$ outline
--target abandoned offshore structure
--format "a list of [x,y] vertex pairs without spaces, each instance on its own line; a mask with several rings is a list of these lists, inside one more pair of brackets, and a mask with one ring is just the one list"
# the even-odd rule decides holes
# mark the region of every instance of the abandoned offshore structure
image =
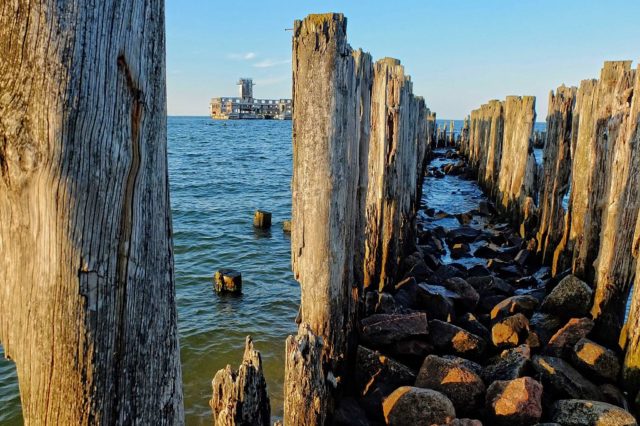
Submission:
[[240,97],[222,97],[212,98],[210,104],[210,114],[212,119],[271,119],[290,120],[292,116],[292,99],[279,99],[275,100],[265,99],[253,99],[253,81],[249,78],[241,78],[238,82],[240,93]]

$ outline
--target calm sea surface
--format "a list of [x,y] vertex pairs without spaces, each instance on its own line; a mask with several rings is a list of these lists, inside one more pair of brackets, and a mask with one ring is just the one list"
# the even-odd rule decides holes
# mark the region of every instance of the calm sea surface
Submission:
[[[299,303],[299,288],[292,275],[290,265],[290,239],[281,230],[282,221],[290,218],[291,202],[290,190],[292,155],[290,121],[214,121],[205,117],[170,117],[168,123],[170,184],[173,217],[179,326],[187,425],[212,425],[212,419],[208,401],[211,396],[211,380],[216,371],[230,363],[235,369],[242,358],[245,336],[251,333],[257,348],[262,354],[274,415],[281,416],[285,337],[296,330],[294,321]],[[2,358],[0,352],[0,425],[22,425],[15,368],[12,363]],[[220,297],[213,292],[211,278],[215,269],[228,266],[243,273],[243,295],[239,297]],[[264,209],[273,212],[273,226],[270,232],[255,232],[252,226],[252,216],[255,209]]]

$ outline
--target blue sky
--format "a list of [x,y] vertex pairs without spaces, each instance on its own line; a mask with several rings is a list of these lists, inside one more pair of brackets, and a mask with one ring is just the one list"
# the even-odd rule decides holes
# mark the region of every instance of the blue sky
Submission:
[[292,22],[310,13],[341,12],[348,18],[348,39],[353,48],[361,47],[376,59],[388,56],[399,58],[414,81],[414,92],[425,97],[428,106],[442,118],[462,118],[471,110],[490,99],[501,99],[508,95],[533,95],[537,97],[538,122],[545,120],[549,91],[562,84],[577,85],[583,79],[597,77],[604,60],[632,59],[635,67],[640,57],[640,0],[596,0],[486,0],[304,1],[273,1],[166,0],[167,46],[168,111],[170,115],[207,115],[209,99],[214,96],[236,96],[236,80],[242,76],[252,77],[255,83],[254,96],[260,98],[291,97],[291,32]]

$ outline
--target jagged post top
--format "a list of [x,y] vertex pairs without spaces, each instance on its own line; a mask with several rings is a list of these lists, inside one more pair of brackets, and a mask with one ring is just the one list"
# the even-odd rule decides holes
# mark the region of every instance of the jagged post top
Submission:
[[325,35],[325,40],[327,40],[333,36],[340,35],[337,40],[346,40],[347,19],[340,13],[325,13],[323,14],[311,14],[302,20],[296,20],[294,23],[294,38],[296,38],[313,33]]

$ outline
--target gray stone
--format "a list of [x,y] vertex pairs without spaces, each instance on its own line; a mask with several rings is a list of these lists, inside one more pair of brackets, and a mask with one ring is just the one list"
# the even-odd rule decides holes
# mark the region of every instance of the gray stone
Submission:
[[552,421],[559,423],[564,426],[636,426],[637,422],[631,414],[622,408],[604,402],[575,399],[558,400],[553,407],[551,417]]
[[362,327],[361,336],[364,343],[368,343],[376,346],[389,344],[414,337],[427,335],[428,331],[428,325],[427,318],[425,313],[413,313],[409,314],[376,314],[363,319],[361,322]]
[[579,317],[585,316],[590,311],[593,292],[589,286],[583,281],[573,275],[569,275],[561,280],[558,284],[544,300],[541,306],[541,310],[545,312],[560,316],[564,318]]
[[533,361],[533,366],[545,387],[545,393],[556,399],[562,398],[589,399],[598,400],[602,399],[602,395],[599,389],[565,361],[559,358],[548,356],[534,356]]
[[489,415],[492,420],[491,424],[508,426],[517,425],[531,425],[537,423],[542,415],[542,400],[543,386],[538,382],[530,377],[523,377],[517,379],[505,381],[496,381],[491,384],[487,390],[486,401],[486,405]]
[[455,409],[451,401],[443,394],[434,390],[407,386],[404,386],[397,389],[384,400],[383,407],[383,411],[386,424],[396,426],[430,426],[434,424],[446,424],[453,420],[456,416]]
[[620,362],[616,353],[586,338],[581,338],[574,346],[572,356],[573,361],[576,366],[592,373],[602,380],[606,380],[614,382],[617,378],[620,371]]
[[428,341],[439,351],[452,353],[467,358],[478,358],[483,354],[486,347],[486,343],[482,338],[471,333],[459,327],[449,323],[438,320],[433,320],[429,322],[430,332],[428,336]]
[[516,379],[525,375],[530,367],[531,355],[531,351],[528,345],[521,345],[517,347],[503,351],[497,358],[495,358],[483,369],[482,376],[486,383],[491,383],[497,380],[511,380]]

